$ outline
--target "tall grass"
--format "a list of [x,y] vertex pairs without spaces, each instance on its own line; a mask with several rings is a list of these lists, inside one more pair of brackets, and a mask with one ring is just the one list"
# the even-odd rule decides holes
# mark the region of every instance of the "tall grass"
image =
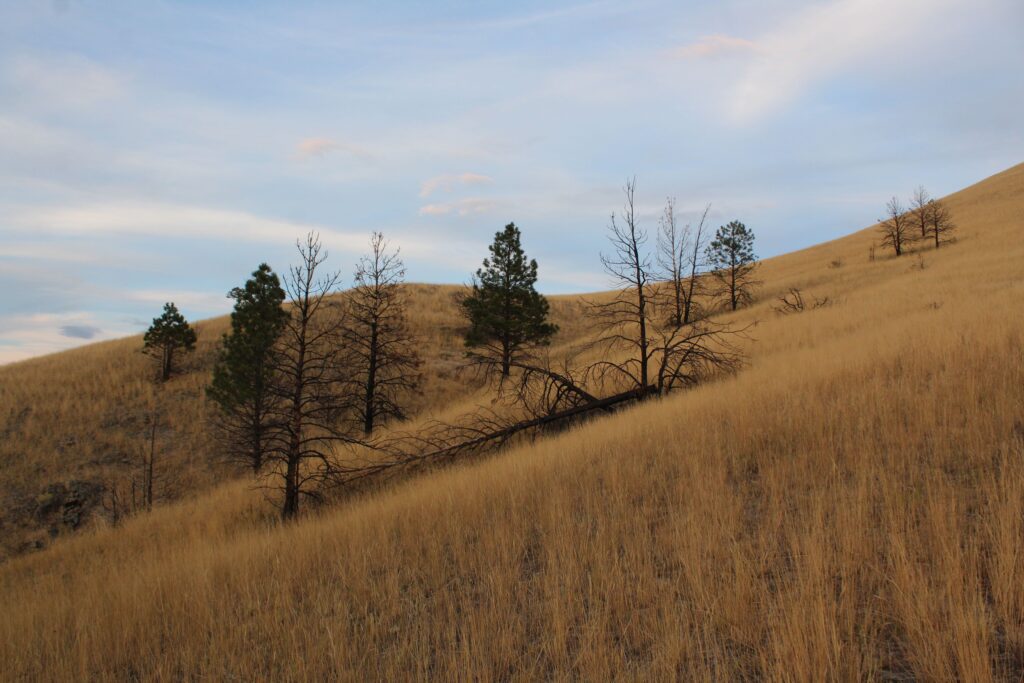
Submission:
[[0,566],[0,679],[63,680],[403,680],[416,677],[440,680],[1019,680],[1024,671],[1024,186],[1022,166],[950,198],[962,231],[958,245],[924,253],[925,269],[906,258],[868,262],[866,233],[771,261],[764,268],[766,294],[796,285],[837,303],[795,316],[772,316],[768,297],[736,318],[758,321],[748,368],[735,377],[641,406],[480,462],[440,471],[280,527],[267,504],[241,481],[138,518],[117,529],[100,529]]

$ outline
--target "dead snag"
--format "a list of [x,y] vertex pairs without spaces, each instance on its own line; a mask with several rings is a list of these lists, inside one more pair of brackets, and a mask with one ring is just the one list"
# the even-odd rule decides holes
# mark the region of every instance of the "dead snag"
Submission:
[[376,425],[388,419],[403,419],[402,399],[418,389],[420,360],[416,347],[416,340],[409,329],[406,310],[407,301],[403,289],[405,269],[398,250],[389,251],[388,244],[381,233],[373,232],[370,243],[370,253],[362,257],[357,264],[353,287],[347,295],[347,314],[343,334],[352,365],[352,393],[359,398],[353,402],[355,416],[365,436],[371,435]]

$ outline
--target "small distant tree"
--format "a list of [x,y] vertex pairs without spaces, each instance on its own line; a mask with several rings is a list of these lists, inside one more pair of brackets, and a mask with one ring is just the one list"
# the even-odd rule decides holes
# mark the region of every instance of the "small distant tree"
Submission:
[[256,473],[262,469],[269,433],[273,426],[270,422],[275,400],[272,391],[273,356],[276,343],[288,318],[288,314],[283,307],[285,293],[276,274],[266,263],[260,265],[243,286],[232,289],[228,295],[236,301],[231,316],[231,333],[224,336],[207,393],[218,407],[216,426],[228,459],[244,463]]
[[493,244],[489,246],[490,255],[476,272],[471,291],[462,301],[462,309],[470,325],[464,341],[472,356],[498,363],[502,377],[509,376],[512,364],[529,354],[531,348],[546,345],[557,331],[557,326],[548,321],[549,305],[545,297],[535,290],[538,266],[536,260],[528,259],[521,245],[521,233],[513,222],[496,234]]
[[155,395],[148,419],[149,423],[145,438],[145,444],[140,447],[131,463],[132,469],[127,475],[110,479],[105,485],[101,504],[108,514],[110,522],[115,526],[123,519],[152,509],[158,496],[156,487],[160,488],[160,497],[166,498],[174,495],[177,481],[172,475],[172,471],[158,471],[156,465],[159,452],[157,445],[157,434],[160,412]]
[[674,199],[669,198],[659,222],[657,246],[657,260],[662,276],[670,285],[672,304],[669,321],[677,327],[690,323],[702,314],[696,299],[703,291],[702,262],[701,255],[706,245],[705,224],[710,205],[706,207],[694,232],[689,224],[681,229],[677,226]]
[[675,199],[670,197],[666,201],[666,205],[659,220],[659,229],[657,237],[657,261],[663,276],[671,289],[671,299],[670,324],[678,327],[683,325],[685,288],[685,262],[689,249],[689,225],[681,229],[677,226],[675,211]]
[[382,233],[374,232],[371,237],[369,254],[361,258],[356,267],[354,286],[349,294],[348,311],[345,339],[351,354],[354,390],[359,396],[353,407],[365,435],[370,435],[378,422],[391,418],[402,419],[404,414],[401,404],[403,397],[418,388],[420,359],[416,347],[416,340],[409,330],[406,311],[406,300],[402,287],[405,269],[398,250],[390,251]]
[[707,261],[713,269],[711,275],[718,284],[717,295],[725,298],[731,310],[735,311],[741,305],[748,303],[752,300],[753,288],[759,283],[752,277],[758,265],[754,251],[754,233],[739,221],[733,221],[728,224],[720,227],[706,251]]
[[951,212],[945,203],[940,200],[930,200],[929,205],[927,235],[931,237],[934,241],[935,248],[938,249],[942,243],[952,242],[954,238],[952,234],[956,229]]
[[194,350],[197,337],[196,333],[176,307],[172,301],[164,304],[163,314],[153,319],[152,324],[144,336],[144,351],[158,360],[160,365],[159,369],[161,381],[166,382],[172,374],[175,352],[179,350],[186,352]]
[[933,202],[924,186],[920,186],[914,190],[911,197],[910,204],[909,217],[913,223],[915,228],[920,231],[920,239],[926,239],[928,232],[928,228],[930,221],[930,214],[933,207]]
[[911,220],[899,199],[893,196],[886,205],[887,217],[879,222],[879,230],[883,236],[880,243],[883,247],[892,247],[897,258],[903,253],[907,244],[910,240]]

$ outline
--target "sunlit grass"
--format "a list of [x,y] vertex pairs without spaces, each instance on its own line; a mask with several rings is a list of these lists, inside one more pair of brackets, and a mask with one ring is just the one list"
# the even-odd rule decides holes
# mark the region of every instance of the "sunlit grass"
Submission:
[[[141,516],[116,529],[98,529],[0,567],[0,679],[14,679],[469,680],[738,680],[1019,680],[1024,665],[1024,166],[949,198],[960,228],[959,243],[921,256],[868,260],[869,232],[768,261],[760,302],[736,315],[737,322],[760,321],[747,344],[750,364],[736,376],[487,458],[416,478],[281,527],[272,506],[242,480],[214,487],[209,494]],[[58,368],[82,395],[145,396],[142,361],[132,356],[133,342],[114,342],[4,370],[3,409],[52,396],[51,413],[74,423],[104,410],[52,390]],[[788,317],[773,314],[771,298],[791,286],[834,301],[832,306]],[[50,452],[26,447],[17,476],[30,477],[34,460]],[[437,302],[424,329],[452,324]],[[201,386],[199,375],[178,379],[184,396]],[[26,385],[12,390],[6,380],[18,373]],[[200,409],[182,401],[182,420]],[[439,402],[461,396],[454,387]]]

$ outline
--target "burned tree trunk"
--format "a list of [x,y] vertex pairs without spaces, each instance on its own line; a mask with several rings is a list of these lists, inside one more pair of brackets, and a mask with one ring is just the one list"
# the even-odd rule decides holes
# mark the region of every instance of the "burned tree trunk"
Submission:
[[344,340],[344,312],[329,298],[340,279],[340,273],[320,274],[319,269],[327,256],[317,235],[311,233],[298,245],[300,264],[291,268],[284,285],[292,307],[275,352],[274,393],[278,397],[272,422],[277,427],[268,449],[268,460],[276,466],[268,472],[268,477],[279,482],[278,488],[283,491],[282,516],[288,520],[298,514],[303,496],[317,498],[317,487],[329,481],[336,470],[332,449],[337,443],[354,443],[345,428],[343,418],[350,408],[348,368]]
[[354,285],[347,298],[347,320],[343,335],[349,348],[354,385],[351,392],[359,398],[355,409],[360,428],[368,437],[382,420],[404,418],[402,402],[410,394],[418,390],[420,361],[416,346],[416,340],[409,330],[406,309],[407,301],[402,288],[405,270],[397,249],[391,252],[382,234],[374,232],[371,238],[371,252],[359,260],[354,279]]

